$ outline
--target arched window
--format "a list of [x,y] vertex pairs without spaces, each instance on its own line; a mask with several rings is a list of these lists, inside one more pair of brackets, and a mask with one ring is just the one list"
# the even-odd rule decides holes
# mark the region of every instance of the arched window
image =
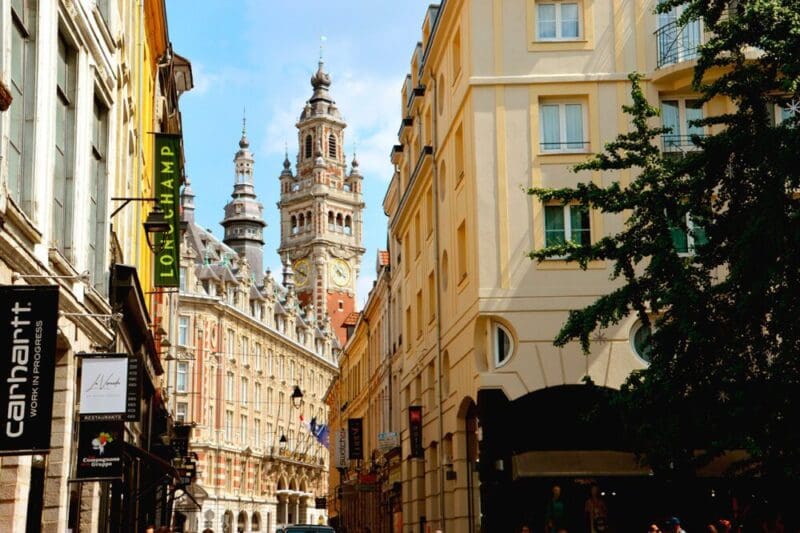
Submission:
[[305,158],[311,158],[313,153],[313,140],[311,135],[310,134],[305,137]]
[[349,215],[345,217],[344,228],[344,233],[348,235],[352,235],[352,220],[350,216]]
[[298,229],[297,225],[298,225],[296,216],[293,215],[291,218],[291,232],[293,235],[297,233]]
[[329,211],[328,216],[328,230],[331,231],[331,232],[335,230],[334,213],[331,211]]
[[513,339],[509,331],[502,325],[498,323],[493,323],[493,345],[495,367],[503,366],[511,357],[514,348]]
[[641,321],[637,321],[631,331],[630,341],[636,355],[648,364],[651,362],[651,357],[652,347],[650,343],[650,339],[652,334],[651,326],[643,324]]
[[342,231],[343,225],[343,217],[341,213],[338,213],[336,217],[336,221],[337,231]]
[[336,138],[334,134],[330,134],[328,138],[328,156],[332,159],[336,159],[337,155],[337,144]]
[[308,231],[312,231],[312,215],[310,210],[306,214],[306,230]]

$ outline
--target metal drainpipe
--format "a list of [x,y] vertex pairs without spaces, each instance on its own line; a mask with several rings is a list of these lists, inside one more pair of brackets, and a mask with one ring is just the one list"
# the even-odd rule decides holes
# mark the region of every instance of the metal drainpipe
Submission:
[[432,156],[433,160],[433,180],[434,225],[434,247],[435,253],[434,262],[436,285],[436,328],[437,374],[436,380],[437,384],[439,431],[438,459],[439,465],[439,498],[440,524],[442,533],[446,532],[445,521],[445,487],[443,407],[441,332],[441,292],[439,250],[440,246],[439,223],[439,203],[437,154],[438,154],[437,132],[438,100],[438,87],[433,73],[431,73],[431,82],[433,86],[432,140],[433,146]]

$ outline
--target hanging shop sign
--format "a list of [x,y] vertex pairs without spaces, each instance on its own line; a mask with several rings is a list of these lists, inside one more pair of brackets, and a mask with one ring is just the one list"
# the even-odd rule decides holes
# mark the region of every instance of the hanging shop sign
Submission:
[[126,354],[82,354],[82,359],[79,415],[82,420],[123,420],[134,421],[139,419],[139,366],[137,357],[130,357]]
[[334,446],[335,468],[347,468],[348,464],[347,439],[347,432],[343,429],[337,430],[336,438],[334,442]]
[[348,458],[352,460],[359,460],[363,459],[363,418],[352,418],[348,420]]
[[422,427],[422,406],[409,406],[408,410],[409,414],[409,422],[410,444],[411,449],[410,458],[424,458]]
[[179,202],[181,178],[182,178],[180,149],[181,137],[173,134],[156,133],[155,138],[155,195],[157,202],[170,226],[170,231],[155,236],[156,242],[161,249],[155,258],[155,274],[154,285],[158,287],[179,287],[179,259],[180,213]]
[[83,480],[101,480],[118,479],[122,476],[123,468],[123,441],[124,421],[104,420],[106,421],[81,421],[79,429],[78,457],[76,467],[76,479]]
[[378,448],[382,453],[386,453],[392,449],[397,447],[400,445],[399,434],[396,432],[383,432],[378,434]]
[[52,416],[59,292],[57,286],[1,286],[0,291],[0,455],[42,454],[49,452]]

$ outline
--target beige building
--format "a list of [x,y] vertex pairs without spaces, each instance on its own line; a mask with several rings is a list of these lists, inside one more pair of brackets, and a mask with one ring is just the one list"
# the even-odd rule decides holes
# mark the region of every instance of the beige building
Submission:
[[284,523],[315,523],[326,520],[326,510],[317,507],[315,498],[327,496],[329,459],[327,451],[304,424],[327,421],[327,408],[322,398],[337,373],[335,350],[339,346],[328,317],[316,317],[310,306],[302,307],[296,291],[293,271],[287,262],[281,283],[262,270],[264,211],[254,189],[254,161],[244,129],[236,156],[232,198],[225,208],[223,242],[194,222],[194,196],[188,184],[182,195],[183,216],[187,227],[184,240],[179,301],[173,319],[174,338],[170,352],[168,374],[169,403],[176,423],[193,425],[190,450],[197,454],[199,476],[193,494],[202,506],[198,509],[185,500],[181,502],[188,517],[186,531],[246,532],[257,531],[270,533]]
[[[622,219],[572,205],[545,204],[523,192],[527,187],[565,187],[589,180],[602,185],[630,180],[630,173],[573,173],[570,169],[630,127],[620,107],[629,101],[628,72],[641,71],[648,99],[662,108],[662,122],[673,130],[662,139],[664,151],[692,150],[690,135],[706,133],[688,121],[727,109],[730,103],[716,100],[702,105],[689,88],[698,44],[707,38],[698,22],[679,28],[676,13],[657,15],[652,0],[447,0],[428,9],[402,92],[398,143],[390,153],[396,170],[385,197],[391,258],[391,348],[400,354],[400,412],[403,459],[410,455],[408,406],[422,406],[424,458],[403,461],[403,531],[442,530],[448,532],[511,531],[526,522],[536,529],[544,524],[551,483],[561,483],[570,529],[587,527],[583,511],[589,483],[597,482],[614,496],[609,506],[629,509],[618,529],[629,530],[654,508],[639,501],[644,485],[658,494],[619,438],[604,394],[613,394],[631,372],[647,366],[646,335],[633,315],[598,333],[587,357],[575,342],[558,349],[551,344],[571,309],[583,307],[612,289],[610,264],[596,260],[585,271],[558,258],[536,264],[526,253],[558,241],[592,242],[621,229]],[[686,235],[675,235],[675,246],[690,254],[692,244]],[[596,407],[603,415],[590,424],[584,414]],[[582,384],[589,377],[597,387]]]

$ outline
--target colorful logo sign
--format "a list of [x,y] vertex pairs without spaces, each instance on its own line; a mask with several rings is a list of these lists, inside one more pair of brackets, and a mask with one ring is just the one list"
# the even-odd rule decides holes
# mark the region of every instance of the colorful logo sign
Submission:
[[120,421],[81,421],[79,433],[78,458],[76,468],[76,479],[116,479],[122,476],[123,464],[122,457],[124,422]]

